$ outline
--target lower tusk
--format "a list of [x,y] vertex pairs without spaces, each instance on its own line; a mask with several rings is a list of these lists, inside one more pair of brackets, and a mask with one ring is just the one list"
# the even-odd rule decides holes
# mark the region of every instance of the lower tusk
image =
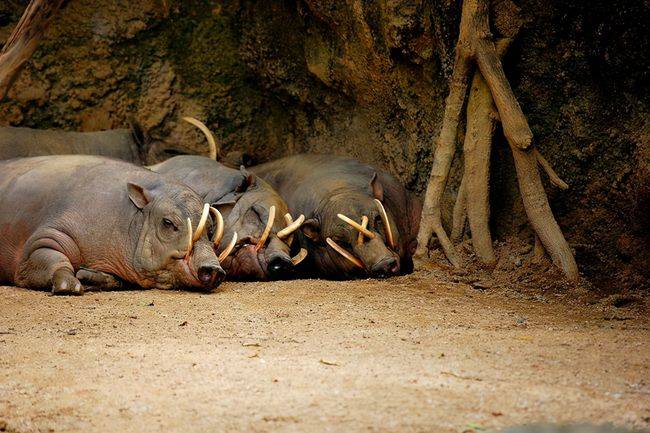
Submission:
[[221,262],[227,258],[233,250],[236,244],[238,236],[236,232],[234,232],[232,238],[230,242],[226,248],[218,257],[219,262]]
[[269,217],[265,228],[259,241],[256,246],[256,251],[258,251],[265,245],[273,225],[275,217],[275,206],[271,206],[269,210]]
[[307,257],[308,253],[306,249],[302,248],[301,248],[299,253],[291,259],[292,262],[294,266],[299,264],[300,263]]
[[375,234],[363,227],[355,221],[346,216],[342,214],[337,214],[338,218],[345,222],[351,226],[370,239],[374,239],[375,238]]
[[215,160],[217,159],[217,148],[215,139],[213,135],[207,126],[202,122],[192,117],[182,117],[186,122],[190,123],[200,129],[205,135],[209,145],[210,153],[210,159]]
[[383,205],[378,199],[374,199],[375,202],[380,213],[383,224],[385,229],[386,237],[387,242],[392,249],[396,247],[391,228],[388,218],[387,214]]
[[[278,232],[276,236],[280,239],[283,239],[287,237],[297,230],[301,226],[305,219],[304,215],[301,214],[296,220],[288,224],[288,226]],[[287,214],[285,216],[285,222],[288,215],[291,220],[291,215]]]
[[224,231],[224,222],[222,214],[214,207],[210,207],[210,210],[213,214],[215,218],[216,222],[216,226],[215,233],[213,237],[213,243],[215,247],[218,247],[223,237]]
[[207,203],[205,203],[203,209],[197,228],[192,240],[195,242],[199,240],[203,233],[207,220],[209,213],[210,205]]
[[[367,227],[368,221],[369,221],[367,216],[365,214],[362,218],[362,222],[361,224],[362,228],[366,229]],[[358,235],[357,244],[359,245],[363,244],[364,240],[364,236],[362,232],[361,231]]]
[[191,220],[188,216],[187,220],[188,226],[188,236],[187,251],[184,259],[187,261],[189,258],[192,250],[193,242],[193,238],[192,233],[193,233]]
[[360,268],[365,269],[365,267],[361,261],[351,253],[340,246],[334,241],[329,237],[325,240],[331,247],[349,261],[356,266]]

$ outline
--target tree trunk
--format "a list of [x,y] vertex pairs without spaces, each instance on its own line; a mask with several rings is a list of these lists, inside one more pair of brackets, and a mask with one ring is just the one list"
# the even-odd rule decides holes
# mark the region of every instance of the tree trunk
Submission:
[[12,84],[17,77],[22,67],[35,51],[52,17],[62,5],[65,0],[32,0],[24,12],[19,22],[0,51],[0,100],[5,98]]

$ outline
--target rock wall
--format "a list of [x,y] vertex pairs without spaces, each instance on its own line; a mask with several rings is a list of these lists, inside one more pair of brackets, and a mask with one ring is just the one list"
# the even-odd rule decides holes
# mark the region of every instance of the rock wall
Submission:
[[[89,131],[126,126],[134,117],[153,138],[198,153],[206,151],[201,135],[179,118],[189,114],[205,120],[214,131],[224,152],[241,149],[262,161],[299,152],[328,152],[351,155],[380,166],[397,175],[409,188],[421,194],[425,187],[446,96],[460,11],[460,2],[421,0],[268,0],[264,1],[172,0],[71,0],[55,20],[47,36],[0,107],[0,124]],[[536,144],[572,189],[564,192],[548,187],[551,203],[586,276],[600,287],[642,287],[648,284],[648,118],[648,53],[650,49],[646,29],[650,10],[642,0],[610,2],[604,1],[523,0],[518,3],[526,23],[505,61],[506,71],[534,132]],[[530,236],[517,188],[510,153],[499,131],[495,140],[492,169],[493,230],[496,237]],[[0,3],[0,42],[7,37],[25,6],[16,0]],[[454,201],[462,161],[458,158],[448,190],[447,207]]]

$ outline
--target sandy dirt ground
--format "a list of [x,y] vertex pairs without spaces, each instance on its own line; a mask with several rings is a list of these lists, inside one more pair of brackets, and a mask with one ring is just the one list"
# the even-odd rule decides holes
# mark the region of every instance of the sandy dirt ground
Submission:
[[430,270],[384,281],[369,280],[346,282],[306,280],[266,283],[225,283],[218,294],[155,291],[93,292],[80,297],[62,297],[10,287],[0,288],[0,430],[12,432],[189,432],[244,431],[265,432],[375,431],[438,432],[485,431],[534,421],[611,423],[636,429],[647,429],[650,424],[650,325],[644,300],[614,301],[610,298],[596,299],[581,291],[520,291],[495,287],[482,290],[465,283],[446,280]]

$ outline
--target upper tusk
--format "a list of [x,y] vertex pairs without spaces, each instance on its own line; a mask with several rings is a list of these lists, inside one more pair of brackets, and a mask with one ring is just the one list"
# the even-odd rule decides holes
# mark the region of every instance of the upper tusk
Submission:
[[193,233],[191,220],[188,216],[187,220],[188,226],[188,240],[187,251],[184,259],[187,260],[189,259],[192,250],[193,242],[193,238],[192,233]]
[[219,262],[221,262],[230,255],[236,244],[238,236],[236,232],[234,232],[231,240],[227,247],[222,252],[218,257]]
[[210,206],[208,203],[205,203],[203,209],[198,225],[193,237],[193,242],[195,242],[199,240],[203,233],[207,220],[209,212]]
[[[369,221],[367,216],[365,214],[362,218],[362,222],[361,224],[362,228],[366,229],[367,227],[368,221]],[[358,235],[357,244],[361,245],[362,243],[363,245],[364,238],[363,233],[360,232]]]
[[325,240],[331,247],[349,261],[356,266],[360,268],[365,269],[365,267],[361,261],[351,253],[346,250],[340,246],[334,241],[329,237]]
[[299,264],[300,263],[305,259],[308,254],[307,250],[303,248],[301,248],[298,254],[291,259],[292,262],[294,266]]
[[218,247],[222,239],[224,232],[224,220],[222,215],[215,207],[210,207],[210,210],[213,214],[215,218],[216,222],[216,226],[215,233],[213,237],[213,243],[215,247]]
[[[293,219],[289,212],[284,215],[284,218],[287,225],[288,226],[292,224],[293,223]],[[292,234],[291,234],[286,238],[285,243],[290,246],[293,244],[294,235]]]
[[[287,237],[295,231],[301,226],[305,219],[304,215],[301,214],[296,220],[288,224],[288,226],[278,232],[276,236],[280,239],[283,239]],[[287,219],[287,215],[291,218],[290,214],[285,214],[285,222]]]
[[210,157],[213,161],[217,159],[217,148],[215,139],[213,135],[206,125],[202,122],[192,117],[182,117],[185,121],[192,124],[197,127],[203,132],[207,139],[209,145]]
[[396,247],[393,236],[389,220],[386,212],[382,203],[378,199],[374,199],[380,213],[382,221],[384,225],[386,236],[387,242],[392,249]]
[[374,239],[375,238],[375,234],[371,232],[353,220],[342,214],[337,214],[338,218],[339,218],[357,230],[370,239]]
[[269,210],[269,217],[265,228],[259,241],[256,246],[256,252],[264,246],[269,235],[274,222],[275,216],[275,206],[271,206]]

